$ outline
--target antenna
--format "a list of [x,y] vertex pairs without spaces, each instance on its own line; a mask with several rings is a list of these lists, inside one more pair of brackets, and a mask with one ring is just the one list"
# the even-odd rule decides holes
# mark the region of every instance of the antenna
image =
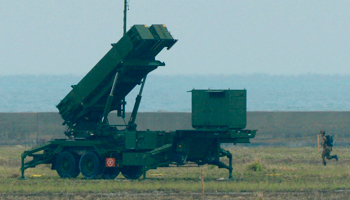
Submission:
[[128,2],[128,0],[124,0],[124,20],[123,31],[123,35],[125,35],[126,31],[127,16]]

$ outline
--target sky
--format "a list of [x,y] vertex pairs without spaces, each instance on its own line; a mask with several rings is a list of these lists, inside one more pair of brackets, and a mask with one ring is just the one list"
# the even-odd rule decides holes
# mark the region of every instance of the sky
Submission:
[[[156,58],[167,65],[151,73],[160,75],[189,75],[254,74],[260,73],[273,75],[332,74],[350,75],[350,1],[346,0],[329,1],[319,0],[219,0],[129,0],[128,21],[126,27],[130,28],[133,24],[165,24],[171,33],[179,41],[168,51],[164,49]],[[0,0],[0,76],[9,75],[63,75],[67,74],[84,75],[109,51],[111,43],[115,43],[121,38],[123,31],[123,0],[106,0],[102,1],[84,0],[71,1],[67,0],[20,0],[12,1]]]

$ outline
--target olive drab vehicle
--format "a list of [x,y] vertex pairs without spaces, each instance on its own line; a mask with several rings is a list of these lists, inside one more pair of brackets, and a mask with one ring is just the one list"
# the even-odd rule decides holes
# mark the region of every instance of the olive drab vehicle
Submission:
[[[145,25],[134,25],[124,35],[91,70],[80,82],[72,86],[72,90],[61,100],[57,107],[67,129],[64,133],[68,139],[54,139],[24,152],[21,157],[21,163],[22,179],[26,169],[35,167],[40,164],[51,164],[52,170],[56,170],[59,176],[63,178],[76,178],[80,173],[84,177],[90,179],[96,178],[115,179],[121,172],[126,179],[137,179],[143,175],[145,179],[148,170],[160,167],[179,166],[194,163],[198,165],[210,164],[229,170],[229,177],[232,177],[232,156],[230,152],[221,148],[221,143],[249,143],[249,139],[255,137],[256,130],[243,130],[246,126],[246,90],[192,90],[192,130],[158,131],[138,131],[135,123],[147,75],[160,66],[166,66],[163,62],[154,59],[164,48],[170,49],[177,41],[172,36],[165,25],[153,25],[149,27]],[[110,125],[108,121],[108,114],[112,111],[117,111],[119,117],[125,118],[125,98],[137,85],[141,85],[128,123],[117,125]],[[219,158],[225,156],[229,158],[229,164],[222,163]],[[25,159],[30,156],[33,159]]]

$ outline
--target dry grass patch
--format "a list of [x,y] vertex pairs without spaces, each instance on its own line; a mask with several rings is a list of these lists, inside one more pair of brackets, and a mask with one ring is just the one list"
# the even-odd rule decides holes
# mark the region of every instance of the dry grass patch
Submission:
[[[340,161],[329,161],[326,167],[321,164],[321,155],[317,152],[317,148],[261,148],[236,147],[229,149],[233,155],[233,180],[221,179],[228,177],[228,170],[224,169],[219,169],[215,166],[187,167],[160,168],[156,170],[152,170],[148,171],[146,180],[139,180],[133,181],[127,180],[120,176],[115,180],[83,180],[81,175],[76,179],[60,179],[55,171],[50,170],[50,165],[41,165],[37,167],[26,171],[26,176],[45,174],[44,176],[30,178],[24,181],[18,179],[20,172],[20,156],[24,149],[13,147],[0,147],[0,153],[3,163],[0,167],[0,193],[10,194],[39,193],[43,192],[50,193],[89,193],[87,194],[127,192],[135,194],[152,192],[191,193],[201,192],[200,175],[200,171],[203,170],[205,179],[205,191],[209,193],[222,192],[248,192],[256,194],[253,199],[260,198],[262,193],[264,198],[270,198],[269,193],[297,191],[301,192],[308,191],[333,191],[342,189],[349,190],[350,186],[348,182],[350,175],[350,152],[349,148],[342,148],[335,151],[340,157]],[[228,159],[224,158],[222,161],[228,164]]]
[[274,171],[279,171],[290,172],[294,172],[298,170],[300,170],[296,167],[292,166],[288,166],[272,165],[267,165],[266,168],[267,170]]

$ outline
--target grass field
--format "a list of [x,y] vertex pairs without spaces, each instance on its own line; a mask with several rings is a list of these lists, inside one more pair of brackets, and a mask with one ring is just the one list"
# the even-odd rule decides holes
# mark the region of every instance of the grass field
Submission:
[[120,199],[202,199],[201,190],[200,173],[203,169],[204,177],[205,199],[288,199],[346,199],[350,194],[350,148],[334,148],[333,153],[339,155],[339,161],[331,160],[324,167],[321,161],[321,154],[317,152],[317,148],[306,147],[300,148],[268,147],[249,148],[245,147],[234,147],[230,149],[234,159],[233,180],[223,179],[228,177],[228,171],[213,166],[160,168],[148,171],[146,180],[141,179],[134,181],[127,180],[121,174],[114,180],[88,180],[82,179],[81,175],[76,179],[60,179],[55,171],[50,170],[50,166],[42,165],[26,171],[27,180],[19,180],[20,174],[20,155],[26,148],[19,146],[0,146],[0,199]]

